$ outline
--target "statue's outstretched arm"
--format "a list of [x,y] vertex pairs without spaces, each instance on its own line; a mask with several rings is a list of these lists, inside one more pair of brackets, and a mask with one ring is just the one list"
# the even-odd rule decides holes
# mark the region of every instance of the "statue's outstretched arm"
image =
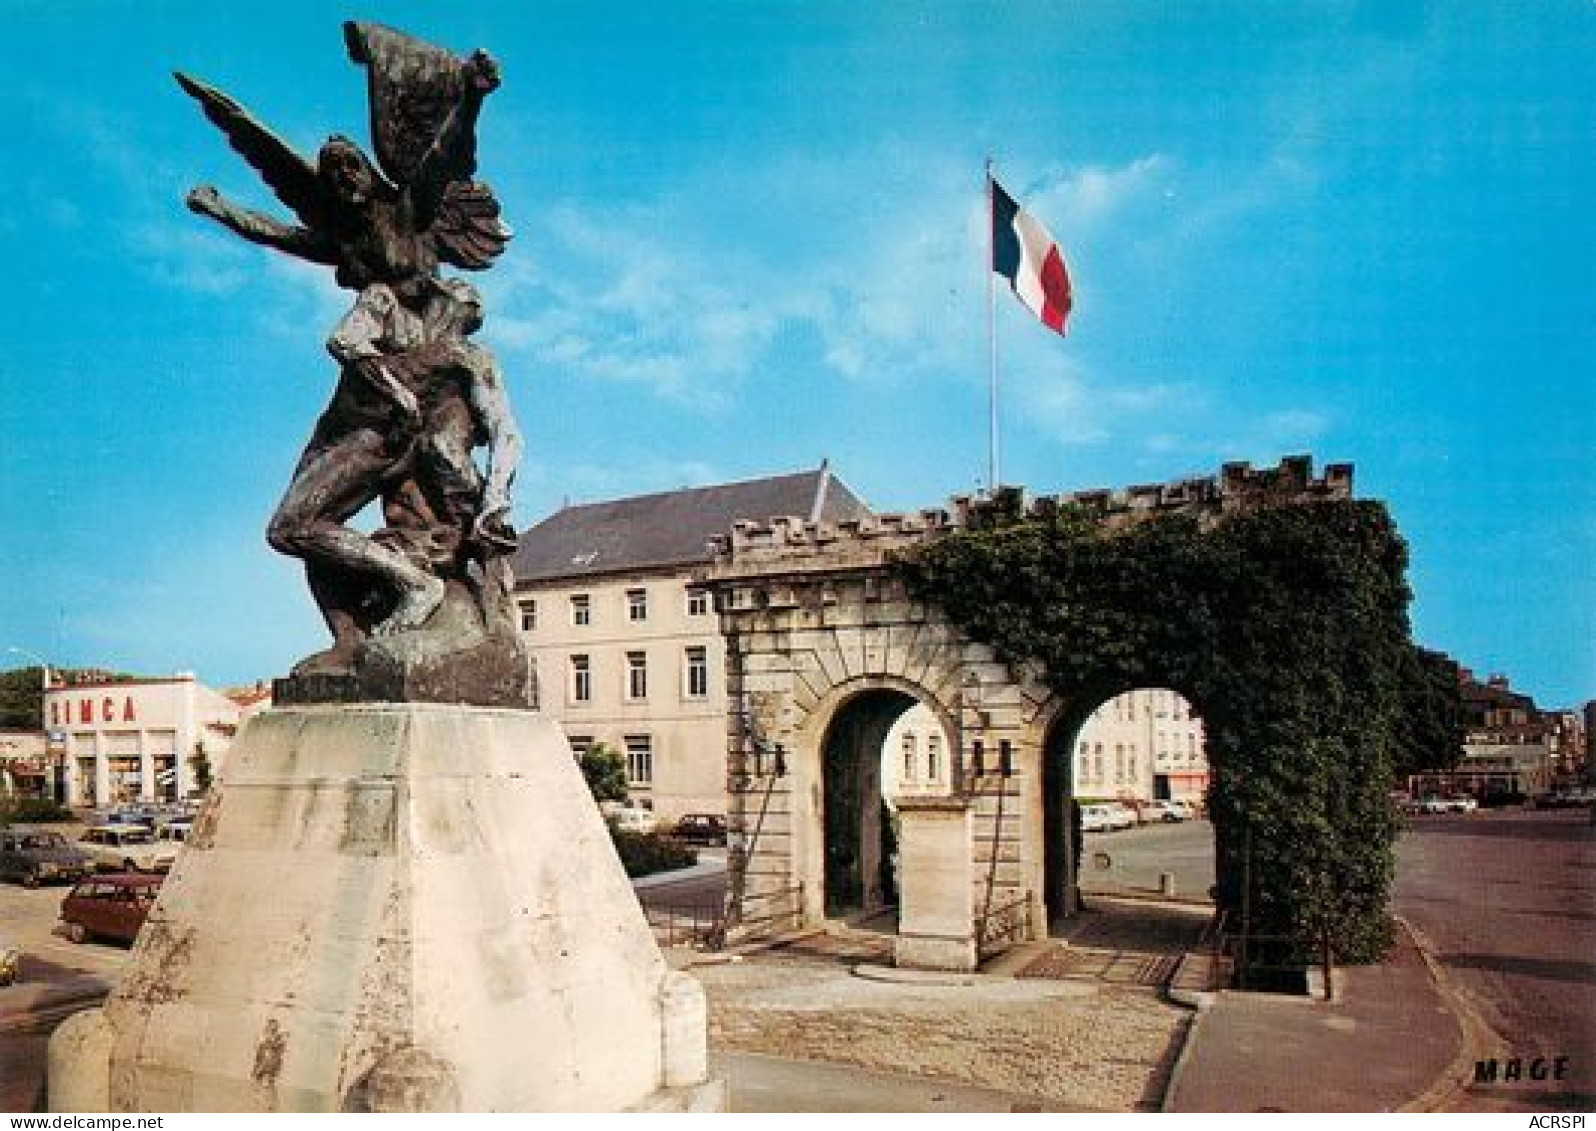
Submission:
[[332,242],[312,229],[303,226],[285,224],[267,215],[240,207],[225,198],[213,187],[203,186],[190,191],[185,201],[190,210],[213,219],[244,239],[315,263],[336,266],[340,261],[338,250]]

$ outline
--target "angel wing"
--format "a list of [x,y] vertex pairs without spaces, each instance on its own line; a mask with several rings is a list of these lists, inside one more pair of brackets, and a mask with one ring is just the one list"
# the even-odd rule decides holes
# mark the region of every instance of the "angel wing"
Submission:
[[283,204],[292,210],[307,227],[323,231],[335,221],[335,207],[318,177],[314,166],[228,95],[219,90],[180,72],[173,73],[181,88],[199,103],[206,117],[225,134],[231,146],[257,171]]
[[500,219],[501,207],[488,186],[479,182],[454,181],[448,185],[430,231],[439,259],[454,266],[469,270],[484,270],[501,254],[513,233]]

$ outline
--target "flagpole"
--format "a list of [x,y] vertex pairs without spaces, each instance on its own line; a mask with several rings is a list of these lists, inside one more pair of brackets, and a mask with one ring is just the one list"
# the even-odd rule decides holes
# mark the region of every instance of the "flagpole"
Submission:
[[995,252],[993,170],[993,161],[988,157],[986,161],[986,181],[988,251],[986,268],[988,310],[989,364],[989,446],[988,491],[995,498],[999,483],[999,382],[998,349],[995,322],[996,297],[994,278]]

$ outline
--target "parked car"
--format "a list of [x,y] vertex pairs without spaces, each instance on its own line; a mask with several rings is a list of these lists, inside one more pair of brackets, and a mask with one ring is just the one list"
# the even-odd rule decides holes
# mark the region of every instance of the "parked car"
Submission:
[[1081,829],[1083,833],[1104,832],[1110,831],[1111,825],[1108,811],[1105,806],[1098,804],[1089,804],[1081,807]]
[[146,825],[100,825],[88,828],[78,842],[78,848],[89,856],[97,868],[104,871],[154,871],[163,849],[155,842],[153,831]]
[[1137,826],[1140,822],[1137,810],[1124,802],[1111,802],[1106,804],[1113,829],[1128,829]]
[[157,871],[169,871],[174,864],[181,848],[192,832],[192,823],[174,820],[158,826],[154,831],[155,841],[161,847],[154,866]]
[[606,817],[614,827],[626,831],[641,833],[650,833],[656,831],[659,821],[652,810],[639,807],[625,806],[611,810]]
[[718,846],[727,844],[727,824],[724,817],[714,814],[688,814],[680,818],[672,828],[671,835],[675,838],[689,844]]
[[130,873],[99,876],[80,881],[62,901],[60,916],[66,936],[72,941],[81,943],[91,938],[106,938],[131,943],[137,935],[155,901],[162,877]]
[[1447,812],[1472,813],[1478,810],[1479,806],[1477,800],[1471,796],[1461,795],[1444,799]]
[[95,864],[87,854],[75,848],[57,831],[26,826],[10,826],[0,831],[0,878],[15,880],[30,888],[49,881],[71,882],[93,873]]
[[1163,799],[1152,802],[1147,808],[1146,812],[1150,820],[1167,823],[1176,823],[1188,819],[1187,811],[1181,804],[1169,799]]
[[1082,806],[1082,832],[1112,831],[1133,827],[1136,823],[1135,817],[1127,807],[1117,802],[1099,802]]

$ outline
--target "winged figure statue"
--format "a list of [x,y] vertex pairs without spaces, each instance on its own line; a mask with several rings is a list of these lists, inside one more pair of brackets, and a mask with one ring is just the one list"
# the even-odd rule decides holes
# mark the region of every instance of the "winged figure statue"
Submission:
[[[473,670],[490,669],[482,648],[509,656],[500,684],[514,684],[529,667],[514,628],[507,555],[515,546],[508,493],[522,445],[497,366],[488,352],[467,338],[481,326],[481,298],[464,280],[439,276],[443,266],[475,271],[491,267],[511,238],[492,190],[476,178],[476,127],[483,102],[501,81],[495,61],[481,50],[463,57],[381,25],[351,21],[343,26],[350,58],[366,69],[375,162],[346,136],[329,137],[312,161],[299,153],[229,95],[183,73],[175,79],[295,217],[291,222],[239,206],[208,185],[189,192],[187,206],[251,242],[334,270],[336,281],[357,296],[326,342],[339,367],[339,381],[267,529],[273,548],[304,560],[309,586],[333,636],[332,647],[296,664],[288,692],[302,701],[330,698],[438,698],[523,705],[532,687],[465,695],[450,679],[420,678],[395,691],[392,673],[421,669],[445,656],[471,653]],[[347,525],[359,511],[380,500],[387,527],[368,535]],[[483,469],[472,454],[486,447]]]
[[500,207],[490,188],[476,179],[476,123],[483,99],[499,85],[498,65],[481,50],[463,59],[400,32],[377,25],[351,22],[344,27],[351,58],[367,67],[376,165],[349,138],[335,134],[324,143],[313,162],[303,156],[226,93],[180,72],[176,80],[299,221],[296,225],[236,206],[211,186],[196,188],[187,199],[191,209],[216,220],[244,238],[309,261],[335,267],[339,284],[357,291],[374,282],[403,285],[436,273],[440,263],[470,270],[485,269],[501,254],[511,234],[500,219]]

